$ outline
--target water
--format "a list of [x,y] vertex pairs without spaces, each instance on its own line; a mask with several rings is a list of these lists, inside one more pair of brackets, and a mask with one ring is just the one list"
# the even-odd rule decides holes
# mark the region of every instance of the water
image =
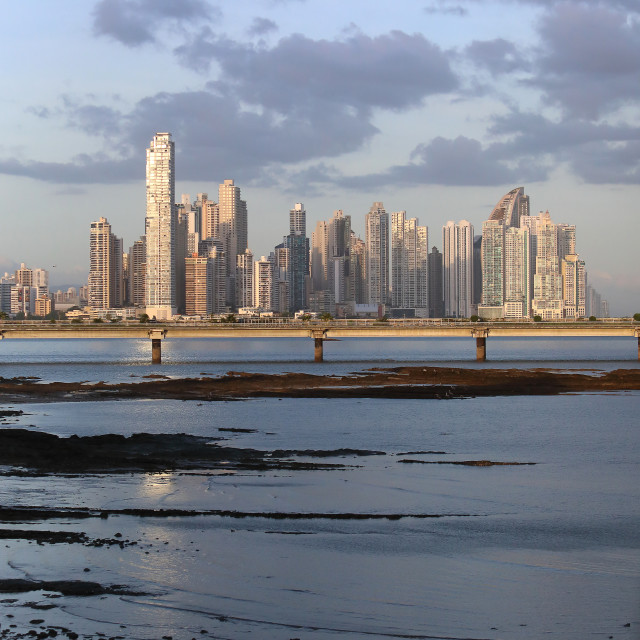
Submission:
[[[385,455],[322,460],[349,465],[342,470],[245,472],[229,475],[168,473],[35,478],[7,476],[0,483],[0,504],[124,508],[230,509],[247,512],[405,514],[400,520],[356,520],[195,517],[139,518],[123,515],[79,521],[67,518],[14,528],[69,529],[97,538],[121,533],[137,546],[92,548],[78,545],[32,545],[20,540],[3,541],[2,577],[77,578],[128,586],[149,595],[48,599],[34,592],[0,608],[25,630],[34,616],[88,634],[99,632],[131,638],[339,638],[624,638],[640,638],[640,483],[639,392],[557,396],[428,400],[258,399],[240,402],[119,401],[21,404],[26,413],[11,424],[68,436],[72,434],[178,432],[228,439],[221,444],[265,450],[358,448],[383,451]],[[310,341],[190,341],[165,343],[161,367],[148,364],[148,343],[0,342],[0,375],[37,375],[46,380],[127,380],[154,372],[175,376],[243,370],[339,373],[401,363],[612,369],[638,367],[634,339],[582,340],[488,340],[488,364],[476,364],[472,340],[346,341],[326,344],[324,365],[314,365]],[[405,459],[428,461],[480,460],[536,462],[529,466],[473,467],[401,463]],[[23,607],[26,601],[61,604],[45,613]],[[241,428],[256,431],[238,434],[218,429]]]

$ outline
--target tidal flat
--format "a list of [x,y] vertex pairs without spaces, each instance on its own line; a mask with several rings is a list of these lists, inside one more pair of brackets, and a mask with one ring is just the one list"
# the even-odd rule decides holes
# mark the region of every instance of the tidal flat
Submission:
[[485,369],[414,367],[369,368],[352,374],[291,376],[228,372],[198,383],[196,378],[137,378],[127,385],[150,385],[140,395],[114,394],[107,384],[84,384],[42,392],[50,382],[2,380],[8,386],[0,410],[0,638],[230,638],[357,638],[537,639],[638,638],[640,596],[640,455],[638,369],[601,371],[596,365],[577,368]]

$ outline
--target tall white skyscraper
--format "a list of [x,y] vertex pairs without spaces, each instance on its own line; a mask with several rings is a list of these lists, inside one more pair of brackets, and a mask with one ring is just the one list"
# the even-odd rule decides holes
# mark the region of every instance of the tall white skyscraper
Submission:
[[146,167],[146,198],[147,202],[145,226],[146,246],[146,272],[145,305],[147,314],[158,319],[168,319],[176,313],[176,284],[175,261],[176,245],[175,186],[175,157],[174,144],[169,133],[156,133],[147,150]]
[[372,304],[385,305],[389,303],[389,218],[382,202],[374,202],[365,218],[365,236],[368,303]]
[[472,225],[466,220],[462,220],[459,224],[449,221],[443,228],[443,277],[444,313],[446,317],[470,317],[474,311],[473,304],[473,252],[474,230]]

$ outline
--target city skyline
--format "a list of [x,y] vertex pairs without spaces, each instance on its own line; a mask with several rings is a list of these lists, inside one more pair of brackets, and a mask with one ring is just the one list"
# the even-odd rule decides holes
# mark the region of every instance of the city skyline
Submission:
[[549,210],[552,219],[577,225],[579,258],[586,259],[590,282],[609,299],[613,315],[632,314],[640,304],[640,275],[636,267],[640,170],[637,100],[640,89],[640,14],[634,2],[579,0],[563,2],[443,0],[406,3],[390,12],[371,12],[363,2],[341,3],[247,1],[240,10],[229,2],[154,3],[144,0],[69,2],[63,8],[44,5],[35,14],[20,6],[7,8],[4,57],[14,61],[7,80],[12,89],[3,110],[4,137],[0,149],[0,183],[6,196],[0,245],[0,272],[16,270],[21,262],[50,270],[52,287],[84,283],[87,273],[86,230],[91,222],[105,216],[127,248],[144,233],[143,154],[154,131],[172,131],[176,141],[176,193],[213,192],[225,179],[236,178],[251,216],[248,244],[256,257],[267,254],[285,231],[291,203],[305,202],[309,230],[338,210],[351,217],[353,230],[364,239],[364,218],[372,202],[384,202],[386,212],[402,211],[432,230],[430,246],[447,220],[469,220],[478,234],[500,194],[524,183],[531,198],[531,214]]

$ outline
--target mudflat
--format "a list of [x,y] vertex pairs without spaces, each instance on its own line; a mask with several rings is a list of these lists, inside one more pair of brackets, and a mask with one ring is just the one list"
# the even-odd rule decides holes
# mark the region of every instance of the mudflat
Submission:
[[73,401],[106,399],[157,398],[208,401],[239,399],[256,397],[397,398],[426,398],[441,399],[484,396],[549,395],[580,392],[640,390],[640,369],[619,369],[611,371],[590,370],[463,368],[413,367],[375,368],[343,376],[296,373],[272,374],[237,372],[231,371],[219,377],[178,378],[154,378],[125,383],[43,382],[32,378],[0,378],[0,402],[37,401]]

